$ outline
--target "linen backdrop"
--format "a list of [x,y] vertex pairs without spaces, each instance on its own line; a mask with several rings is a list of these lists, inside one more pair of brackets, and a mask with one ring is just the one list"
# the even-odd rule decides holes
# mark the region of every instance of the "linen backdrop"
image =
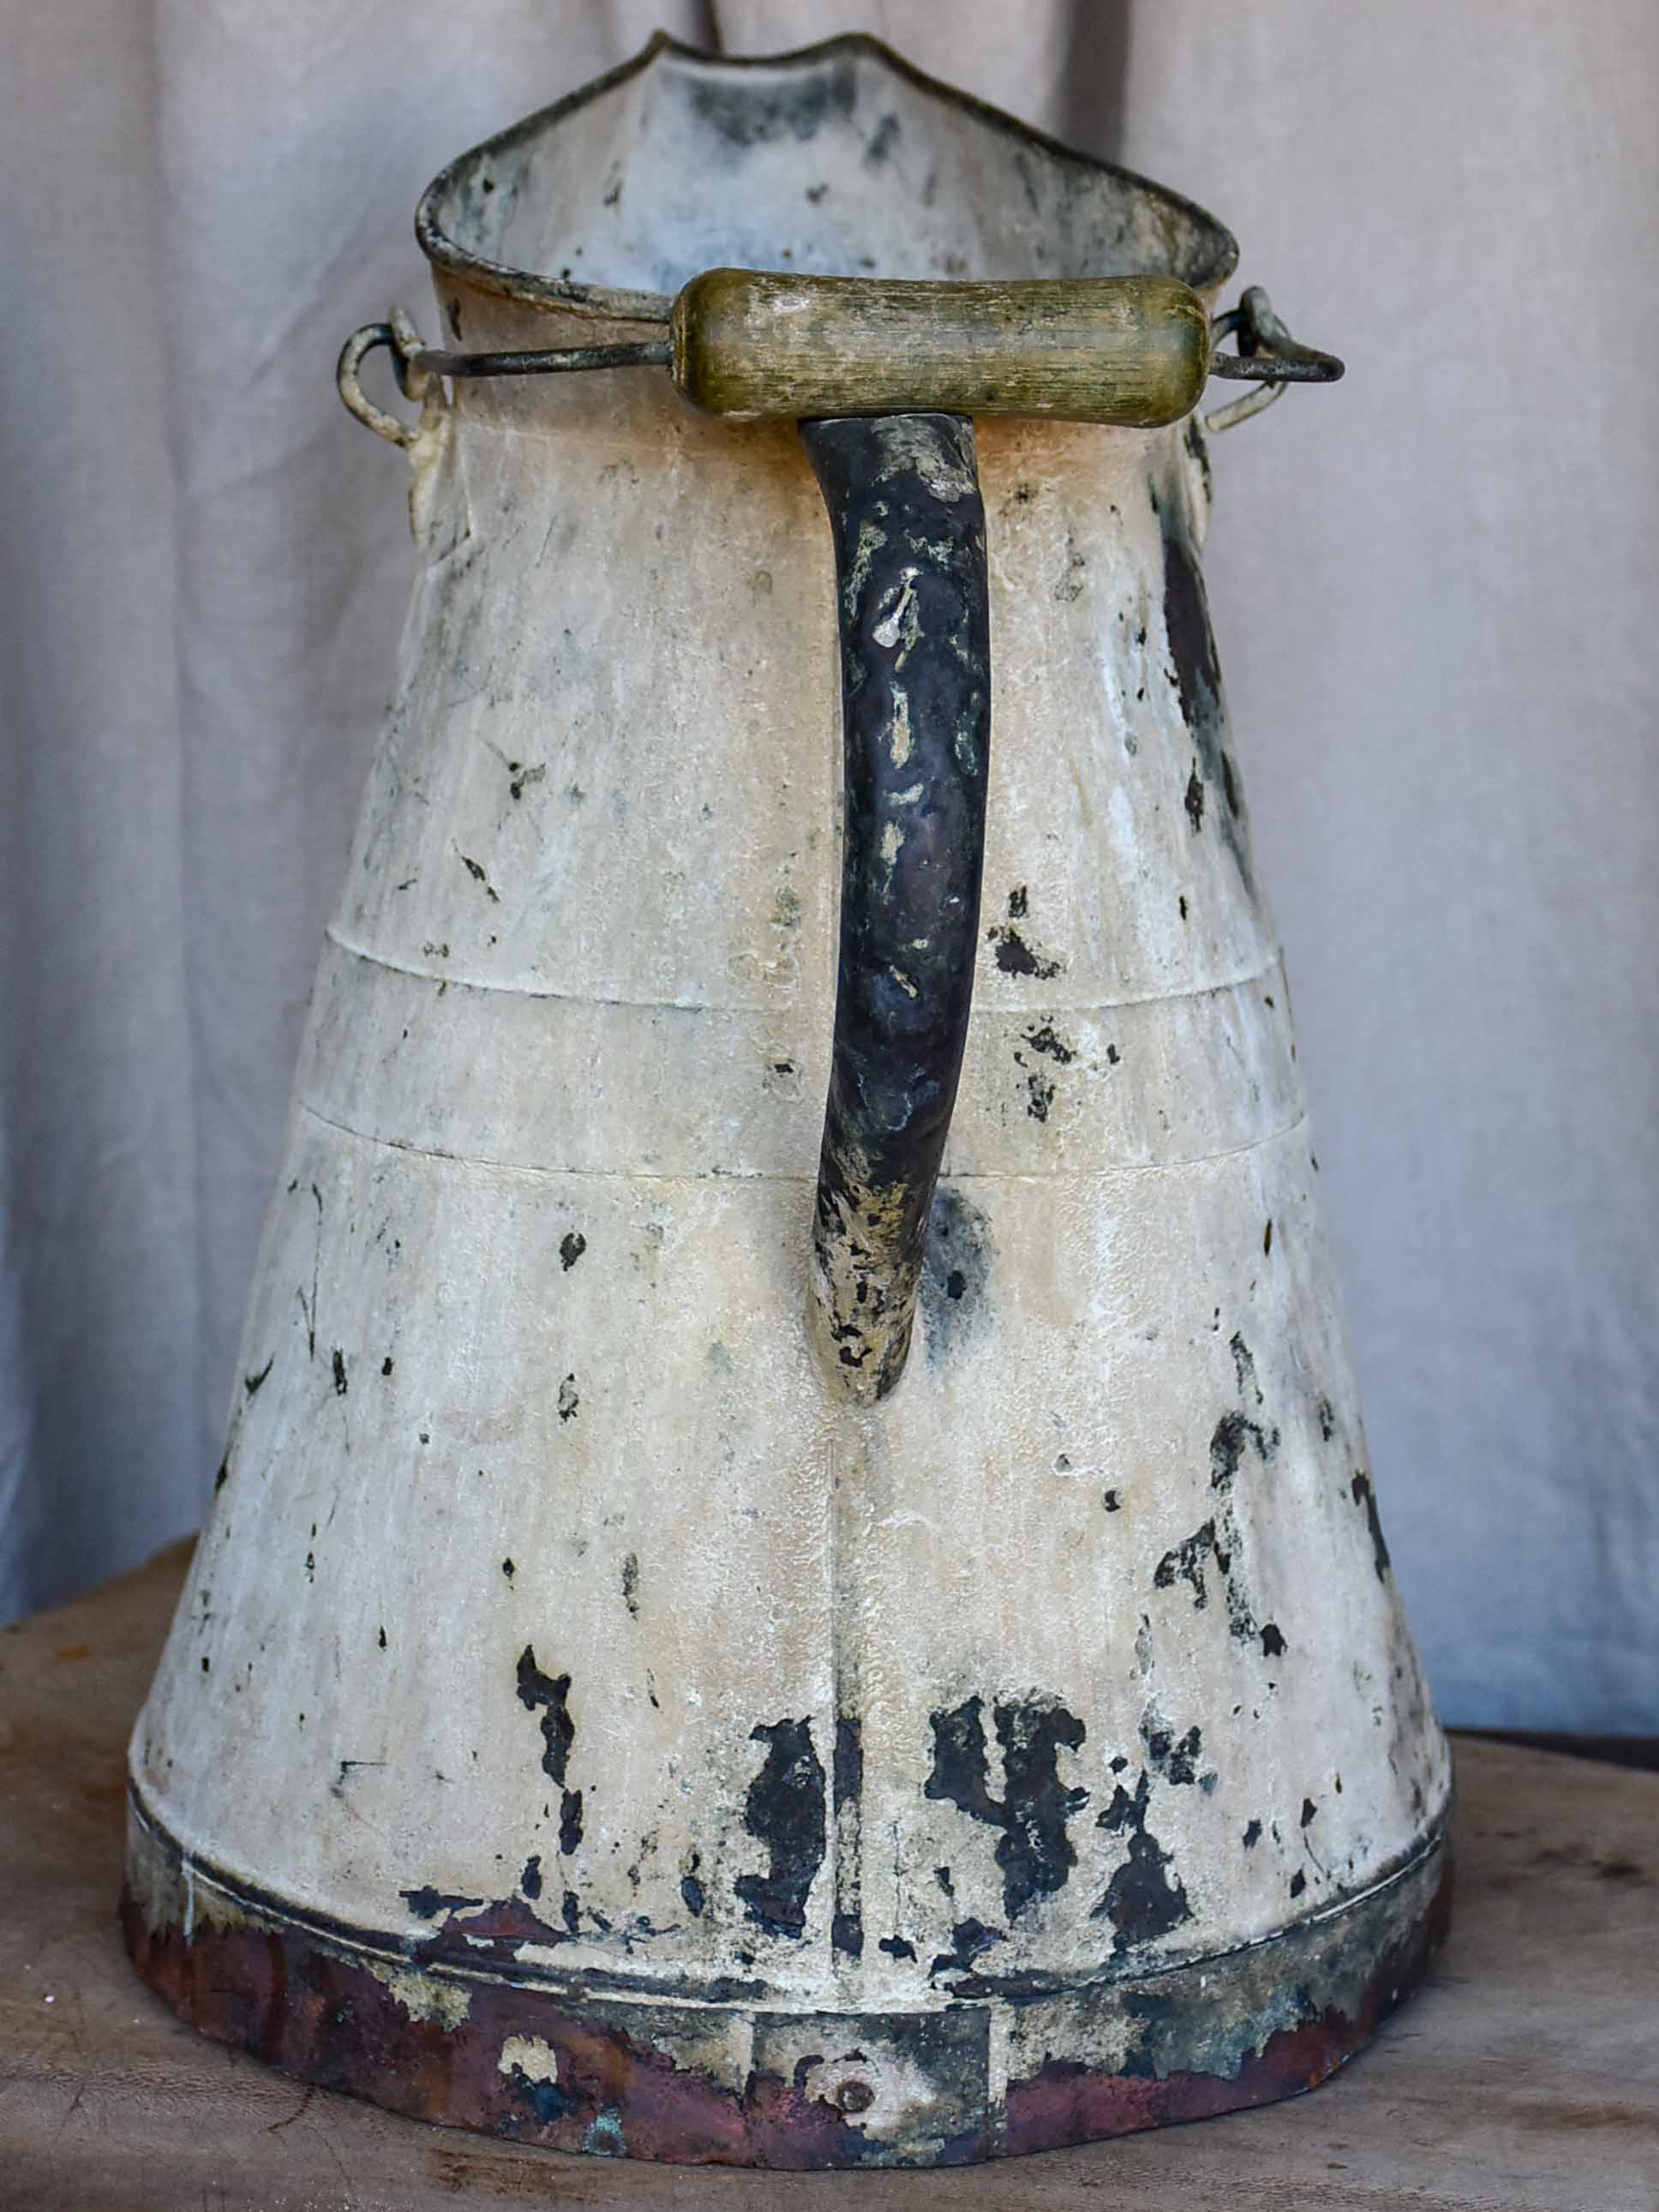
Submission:
[[1452,1721],[1603,1729],[1659,1728],[1659,819],[1656,730],[1656,210],[1659,13],[1648,0],[1486,0],[1337,9],[1316,0],[0,0],[9,113],[0,146],[6,299],[0,357],[0,1616],[64,1596],[197,1525],[212,1479],[242,1305],[308,981],[392,672],[411,566],[399,465],[338,406],[331,364],[348,330],[425,292],[409,221],[420,186],[452,155],[629,53],[658,25],[735,52],[869,27],[929,69],[1196,197],[1226,221],[1296,330],[1346,355],[1350,376],[1218,440],[1210,588],[1263,865],[1288,950],[1328,1205],[1391,1544],[1443,1710]]

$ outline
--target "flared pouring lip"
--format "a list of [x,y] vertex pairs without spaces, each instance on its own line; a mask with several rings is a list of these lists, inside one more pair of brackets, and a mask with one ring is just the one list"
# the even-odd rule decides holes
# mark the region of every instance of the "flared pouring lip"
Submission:
[[[475,289],[520,302],[608,322],[663,322],[671,312],[672,297],[662,293],[540,274],[495,260],[463,243],[447,225],[474,180],[486,196],[493,188],[488,168],[668,56],[715,77],[759,77],[848,58],[872,58],[909,86],[1079,176],[1108,180],[1182,223],[1189,235],[1189,249],[1178,258],[1186,264],[1168,270],[1201,294],[1211,294],[1231,276],[1238,261],[1238,245],[1227,228],[1196,202],[1128,168],[1079,151],[1007,112],[920,70],[871,33],[851,32],[790,51],[760,56],[715,55],[659,30],[630,58],[462,153],[434,178],[420,198],[414,222],[417,241],[430,263]],[[1111,273],[1077,269],[1076,275]]]

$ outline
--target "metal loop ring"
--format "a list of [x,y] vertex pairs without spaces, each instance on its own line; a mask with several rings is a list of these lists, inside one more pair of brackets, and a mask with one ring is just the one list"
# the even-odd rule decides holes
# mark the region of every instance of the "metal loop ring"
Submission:
[[406,311],[394,307],[390,322],[362,326],[346,340],[337,363],[337,385],[344,405],[356,418],[386,441],[407,450],[419,435],[420,424],[405,422],[370,400],[362,386],[362,366],[370,354],[382,347],[390,351],[398,390],[410,401],[424,404],[432,388],[432,375],[416,358],[423,349],[421,338]]
[[1212,318],[1212,338],[1237,337],[1237,353],[1212,356],[1212,374],[1253,382],[1256,389],[1203,417],[1203,429],[1212,434],[1232,427],[1273,404],[1283,393],[1287,382],[1330,382],[1344,375],[1344,363],[1337,357],[1297,342],[1278,316],[1264,289],[1255,285],[1245,289],[1237,306]]

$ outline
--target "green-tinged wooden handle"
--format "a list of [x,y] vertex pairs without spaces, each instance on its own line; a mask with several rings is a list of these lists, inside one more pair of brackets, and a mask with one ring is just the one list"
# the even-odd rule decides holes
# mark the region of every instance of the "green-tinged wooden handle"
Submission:
[[1178,420],[1195,405],[1211,368],[1212,341],[1208,313],[1197,293],[1165,276],[975,283],[822,277],[717,269],[697,275],[678,295],[672,311],[672,375],[680,390],[702,410],[729,419],[805,418],[934,410],[969,416],[1005,414],[1154,428]]

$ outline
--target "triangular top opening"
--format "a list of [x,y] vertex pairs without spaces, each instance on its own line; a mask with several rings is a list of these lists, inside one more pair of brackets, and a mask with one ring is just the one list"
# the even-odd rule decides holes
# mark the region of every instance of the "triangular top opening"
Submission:
[[1224,282],[1237,259],[1231,234],[1200,208],[1147,180],[1078,153],[914,69],[874,38],[851,33],[793,53],[755,59],[709,57],[659,33],[632,60],[459,157],[427,190],[416,218],[418,238],[432,261],[475,285],[518,299],[611,318],[660,317],[672,294],[701,269],[722,264],[828,274],[994,278],[1168,272],[1206,292]]

